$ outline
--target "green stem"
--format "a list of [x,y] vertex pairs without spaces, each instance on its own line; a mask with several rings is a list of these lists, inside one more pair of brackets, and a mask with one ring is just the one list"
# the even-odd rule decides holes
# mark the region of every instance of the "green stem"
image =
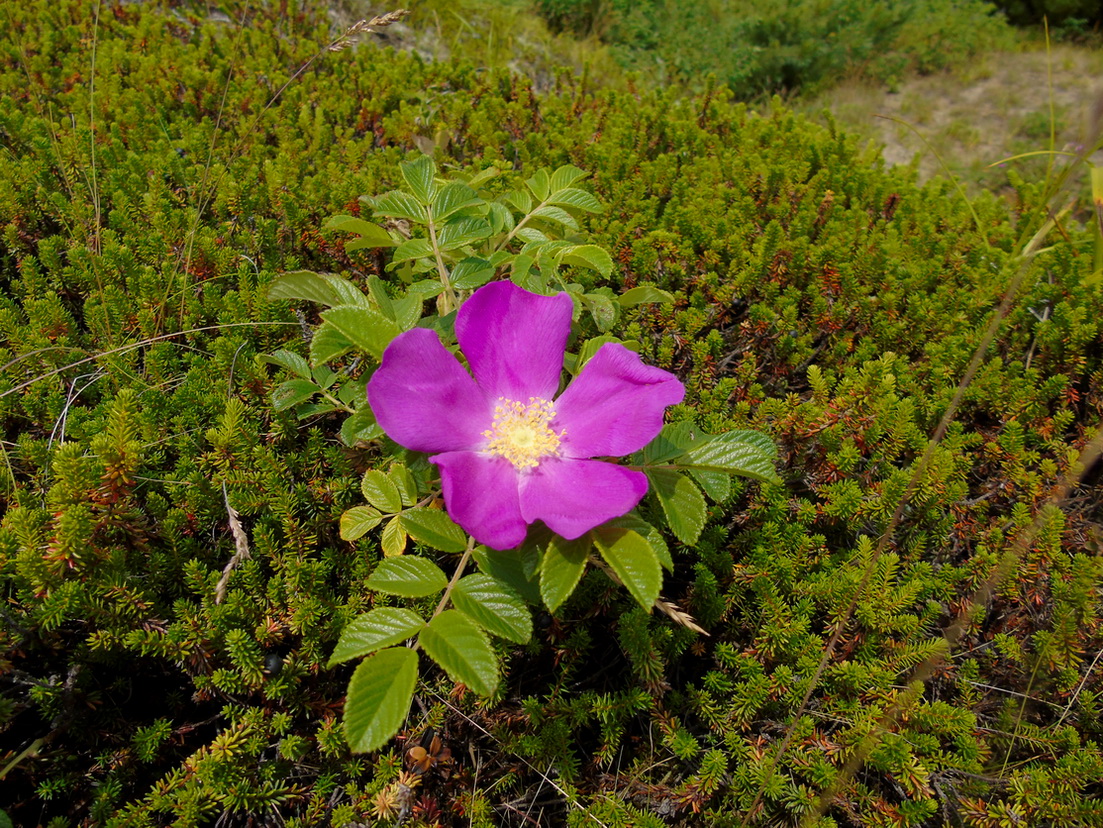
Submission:
[[430,241],[434,254],[440,279],[444,289],[441,296],[443,300],[438,308],[442,317],[457,307],[456,297],[450,281],[449,274],[442,257],[438,244],[435,223],[433,219],[431,207],[427,207],[427,227]]
[[474,542],[474,538],[469,537],[467,547],[454,572],[452,577],[445,590],[438,604],[433,613],[432,618],[434,618],[442,612],[449,601],[451,593],[458,581],[461,577],[473,551]]

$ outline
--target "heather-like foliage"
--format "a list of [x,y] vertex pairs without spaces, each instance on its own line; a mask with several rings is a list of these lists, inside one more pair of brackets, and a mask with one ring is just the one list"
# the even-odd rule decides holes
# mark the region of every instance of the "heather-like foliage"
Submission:
[[[523,77],[456,63],[433,64],[371,44],[316,58],[336,36],[310,5],[263,6],[239,26],[192,7],[113,5],[29,1],[0,8],[0,285],[0,493],[0,806],[16,824],[190,825],[517,824],[617,825],[922,824],[1100,824],[1099,470],[1055,504],[1050,497],[1103,416],[1102,304],[1093,237],[1031,183],[1016,182],[1014,204],[983,196],[968,209],[944,181],[921,188],[836,129],[816,126],[778,106],[758,115],[716,93],[688,101],[666,93],[588,93],[566,75],[542,98]],[[328,273],[392,309],[410,298],[386,248],[347,249],[344,216],[369,222],[362,197],[403,189],[419,143],[432,146],[442,181],[498,170],[480,197],[490,203],[543,169],[581,168],[604,213],[577,215],[579,242],[610,251],[610,271],[573,270],[583,296],[656,288],[674,301],[624,307],[606,333],[640,345],[641,358],[683,380],[688,396],[668,417],[685,434],[761,430],[778,444],[780,483],[700,476],[694,533],[658,532],[673,565],[658,598],[692,614],[707,636],[646,609],[598,568],[588,570],[554,612],[534,610],[532,639],[491,643],[503,673],[490,700],[462,688],[426,660],[396,745],[358,756],[348,749],[341,716],[353,664],[328,667],[344,629],[363,613],[411,609],[370,587],[387,558],[378,532],[342,537],[342,515],[424,482],[425,460],[384,461],[383,443],[347,428],[373,361],[350,349],[325,369],[309,361],[328,314],[319,303],[270,294],[290,272]],[[928,445],[993,317],[1005,317],[938,448]],[[640,519],[660,527],[670,515],[660,499],[643,501]],[[449,560],[412,534],[408,559]],[[521,583],[530,575],[521,559],[501,571]]]

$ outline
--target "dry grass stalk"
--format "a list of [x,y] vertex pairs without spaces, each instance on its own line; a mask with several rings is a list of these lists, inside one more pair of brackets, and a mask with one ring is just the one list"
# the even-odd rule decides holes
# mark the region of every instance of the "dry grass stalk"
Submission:
[[391,25],[408,16],[411,12],[405,9],[399,9],[367,20],[363,19],[358,21],[351,26],[336,40],[328,47],[328,51],[339,52],[358,42],[360,36]]

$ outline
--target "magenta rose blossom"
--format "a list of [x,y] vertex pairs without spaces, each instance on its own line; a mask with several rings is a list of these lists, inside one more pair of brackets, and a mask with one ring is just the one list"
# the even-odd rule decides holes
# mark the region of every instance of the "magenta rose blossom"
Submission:
[[665,407],[682,402],[685,387],[672,373],[643,364],[639,356],[618,343],[603,344],[565,391],[556,398],[571,321],[572,302],[566,292],[547,298],[501,280],[478,289],[458,311],[455,327],[458,341],[470,367],[470,375],[430,329],[412,329],[392,340],[366,390],[371,409],[384,432],[403,447],[427,453],[440,470],[445,506],[451,518],[479,542],[496,549],[512,549],[524,540],[528,526],[539,519],[560,536],[571,540],[635,507],[648,490],[644,473],[592,458],[623,456],[639,450],[661,431]]

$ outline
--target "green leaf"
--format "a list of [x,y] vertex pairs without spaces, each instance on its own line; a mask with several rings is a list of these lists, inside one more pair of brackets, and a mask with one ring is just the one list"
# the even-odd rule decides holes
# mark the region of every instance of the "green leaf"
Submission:
[[299,355],[284,349],[280,349],[269,355],[259,353],[256,357],[257,363],[277,365],[284,368],[304,379],[311,380],[314,376],[306,359]]
[[417,490],[413,476],[407,467],[401,463],[396,463],[388,470],[388,476],[399,490],[402,504],[405,508],[411,506],[417,501]]
[[731,477],[728,473],[703,469],[691,468],[687,471],[709,498],[718,503],[725,501],[731,494]]
[[674,569],[674,563],[666,541],[661,532],[654,526],[644,520],[633,512],[608,522],[603,526],[628,529],[636,532],[645,538],[652,547],[662,566],[668,571],[672,573]]
[[554,613],[573,592],[582,576],[593,544],[592,538],[588,534],[574,540],[567,540],[555,535],[548,544],[540,562],[540,592],[544,603],[550,612]]
[[526,190],[514,190],[507,193],[503,196],[503,200],[522,214],[526,214],[532,209],[533,203],[531,195]]
[[271,404],[274,411],[282,411],[308,400],[322,390],[311,380],[293,379],[284,382],[275,388],[271,395]]
[[419,642],[426,653],[439,664],[453,681],[462,682],[478,694],[488,696],[494,692],[499,680],[497,659],[484,632],[471,620],[457,610],[450,609],[444,611],[431,620],[419,637]]
[[402,507],[401,496],[398,488],[386,474],[376,469],[371,469],[364,473],[361,484],[361,490],[366,500],[382,512],[390,514],[399,512]]
[[556,223],[573,231],[578,229],[578,223],[576,219],[560,207],[545,205],[532,212],[531,216]]
[[627,290],[617,298],[622,308],[651,303],[669,304],[674,301],[674,296],[666,291],[650,286],[640,286]]
[[503,586],[495,579],[483,573],[476,573],[462,578],[451,593],[451,599],[455,607],[492,634],[517,643],[525,643],[530,640],[532,632],[532,617],[521,598]]
[[345,242],[345,250],[349,252],[366,248],[371,249],[396,246],[397,242],[381,227],[358,217],[346,215],[338,215],[330,218],[323,225],[323,230],[336,230],[346,232],[356,233],[359,238]]
[[387,523],[381,535],[380,544],[384,555],[390,559],[404,554],[407,543],[407,534],[404,528],[400,517],[396,516]]
[[413,161],[400,164],[400,171],[407,185],[414,196],[422,205],[429,205],[438,189],[434,179],[436,169],[433,161],[428,155],[422,155]]
[[691,423],[683,421],[664,425],[659,435],[643,448],[642,455],[644,464],[665,464],[681,455],[694,446],[701,444],[711,437]]
[[392,256],[391,264],[394,265],[406,261],[418,259],[429,258],[433,256],[433,251],[429,240],[422,238],[415,238],[407,241],[396,248]]
[[376,422],[373,413],[369,407],[365,405],[344,420],[340,432],[340,439],[347,447],[353,447],[360,442],[369,442],[381,436],[383,432]]
[[334,326],[324,322],[315,330],[310,343],[310,358],[311,364],[320,365],[339,358],[354,348],[354,344],[339,330]]
[[355,541],[376,527],[381,521],[383,516],[378,510],[370,506],[357,506],[346,510],[341,516],[339,526],[340,537],[347,541]]
[[652,488],[662,507],[670,529],[679,540],[688,545],[696,543],[705,524],[706,508],[704,497],[690,478],[671,469],[645,468],[646,474],[651,482]]
[[392,305],[397,323],[402,331],[410,330],[416,326],[421,317],[424,301],[421,295],[415,293],[393,301]]
[[600,201],[591,194],[583,190],[575,188],[565,188],[553,193],[547,201],[551,204],[592,213],[602,213],[604,208]]
[[495,274],[495,268],[486,260],[468,257],[462,260],[454,267],[450,278],[454,288],[464,290],[472,290],[485,284],[493,279]]
[[592,316],[598,329],[603,332],[611,329],[617,320],[617,308],[609,297],[599,293],[583,294],[581,298],[583,303]]
[[488,218],[495,234],[503,233],[507,233],[513,230],[516,225],[516,221],[511,211],[505,204],[496,201],[489,204],[490,208]]
[[539,169],[532,177],[526,180],[526,184],[535,197],[538,202],[542,202],[546,200],[550,193],[550,182],[548,173],[546,169]]
[[437,242],[440,250],[447,251],[459,248],[490,236],[492,232],[489,222],[482,218],[474,217],[460,217],[452,220],[443,225],[437,232]]
[[542,232],[530,226],[524,226],[515,233],[515,237],[527,243],[541,242],[545,242],[549,241],[548,236]]
[[761,432],[750,430],[735,430],[714,436],[706,442],[689,450],[678,464],[684,467],[702,467],[710,470],[730,473],[766,482],[782,483],[775,467],[777,450],[772,440]]
[[327,666],[331,668],[338,664],[402,642],[418,634],[425,625],[423,618],[409,609],[387,607],[374,609],[358,616],[344,628]]
[[381,313],[389,319],[394,321],[396,318],[392,301],[387,291],[385,282],[376,275],[370,275],[368,278],[368,286],[369,294]]
[[375,215],[411,220],[423,224],[427,223],[427,213],[424,206],[418,202],[416,198],[407,193],[400,191],[392,191],[381,196],[374,200],[373,209]]
[[612,273],[613,263],[611,256],[605,249],[595,245],[572,245],[559,253],[555,258],[559,263],[585,267],[596,271],[606,278]]
[[588,173],[570,164],[566,164],[561,166],[554,171],[550,178],[549,185],[552,193],[557,195],[578,181],[588,176]]
[[432,212],[435,219],[441,221],[466,208],[484,204],[475,191],[465,183],[459,182],[449,182],[439,189],[432,203]]
[[454,523],[446,513],[438,509],[423,507],[414,507],[403,512],[400,516],[404,530],[415,540],[440,551],[455,553],[465,551],[467,544],[466,535],[460,527]]
[[322,318],[339,331],[356,347],[380,360],[385,347],[402,332],[398,325],[373,309],[357,306],[339,306],[323,312]]
[[406,648],[392,648],[378,652],[364,660],[355,671],[349,685],[344,714],[344,729],[350,748],[356,752],[371,752],[381,747],[398,732],[408,714],[418,675],[418,656],[414,650]]
[[650,543],[634,530],[600,527],[591,533],[599,552],[641,606],[650,611],[659,594],[662,581],[662,570],[657,556]]
[[519,550],[492,550],[484,546],[477,546],[473,551],[473,555],[481,570],[504,584],[518,594],[529,604],[536,605],[541,603],[540,587],[535,576],[526,574],[526,556]]
[[349,305],[369,305],[367,297],[354,285],[347,280],[334,274],[322,274],[309,271],[295,271],[280,275],[269,285],[268,296],[269,300],[300,300],[311,301],[328,306]]
[[443,571],[429,560],[413,556],[400,556],[385,559],[380,562],[367,580],[365,585],[370,589],[388,594],[411,598],[425,597],[441,590],[447,585],[447,579]]

